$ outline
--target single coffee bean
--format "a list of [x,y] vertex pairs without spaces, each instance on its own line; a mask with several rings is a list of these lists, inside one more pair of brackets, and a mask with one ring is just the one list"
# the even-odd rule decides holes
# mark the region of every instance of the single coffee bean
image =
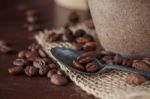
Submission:
[[5,45],[4,45],[0,47],[0,52],[6,54],[7,54],[13,51],[13,49],[12,48]]
[[76,39],[75,38],[71,30],[69,29],[65,29],[65,31],[62,37],[62,39],[63,41],[72,42]]
[[92,51],[96,50],[96,44],[93,42],[88,42],[83,45],[83,50],[86,51]]
[[82,37],[87,33],[82,29],[78,29],[75,33],[75,37]]
[[91,40],[91,39],[84,37],[78,37],[77,39],[76,37],[76,42],[80,44],[84,44],[90,42]]
[[57,64],[53,63],[52,63],[47,66],[51,69],[58,69],[59,67]]
[[77,58],[79,60],[85,57],[94,57],[101,58],[101,56],[100,52],[94,51],[90,51],[85,53],[84,53],[80,56]]
[[69,17],[68,17],[70,22],[73,24],[75,24],[79,22],[79,16],[76,11],[72,11],[71,13],[70,11]]
[[49,36],[50,37],[46,39],[48,40],[46,41],[53,42],[61,41],[62,35],[62,34],[57,34]]
[[47,74],[47,78],[51,78],[52,75],[57,74],[57,69],[53,69],[49,70]]
[[73,63],[75,68],[81,71],[85,71],[85,67],[80,64],[77,60],[74,60]]
[[8,69],[8,73],[12,75],[15,75],[23,73],[23,69],[24,71],[23,67],[17,66],[13,67],[12,67]]
[[35,57],[38,57],[39,56],[37,52],[29,51],[27,51],[25,55],[27,59]]
[[83,37],[87,39],[89,39],[89,41],[93,41],[93,37],[90,35],[89,34],[85,34]]
[[26,55],[25,57],[26,51],[24,50],[20,51],[18,54],[18,58],[22,58],[22,59],[26,57]]
[[24,59],[15,59],[13,62],[14,65],[17,66],[26,66],[28,63],[28,61]]
[[144,62],[142,61],[135,61],[137,62],[133,62],[132,67],[136,68],[137,69],[145,71],[150,71],[150,66]]
[[107,60],[112,60],[113,62],[113,56],[105,56],[101,58],[103,59],[102,60],[105,62],[109,61]]
[[97,64],[93,62],[89,63],[86,65],[86,71],[89,72],[93,73],[97,71],[98,69]]
[[47,57],[46,53],[41,49],[38,50],[39,55],[43,58]]
[[45,60],[41,59],[42,58],[38,58],[34,60],[36,61],[33,62],[33,66],[37,68],[41,68],[45,66],[46,64]]
[[42,47],[36,42],[34,43],[28,47],[29,50],[33,52],[39,51],[38,50]]
[[135,85],[136,86],[141,84],[145,82],[146,81],[145,77],[142,76],[138,74],[134,73],[130,73],[127,78],[127,82],[132,85]]
[[82,50],[82,45],[77,43],[73,43],[71,47],[71,49],[79,51]]
[[118,65],[122,64],[123,59],[121,55],[118,54],[114,56],[114,63],[116,64],[120,64]]
[[68,82],[67,78],[61,75],[55,74],[54,73],[51,77],[51,79],[50,79],[52,84],[60,86],[66,85]]
[[84,64],[83,65],[91,62],[92,61],[93,61],[92,57],[86,57],[82,58],[78,60],[80,64]]
[[38,74],[38,69],[32,66],[27,66],[24,70],[26,75],[29,76],[34,76]]
[[48,66],[41,66],[43,67],[39,68],[39,75],[43,76],[47,75],[47,74],[50,69]]
[[41,58],[45,61],[46,65],[53,63],[55,62],[50,58]]

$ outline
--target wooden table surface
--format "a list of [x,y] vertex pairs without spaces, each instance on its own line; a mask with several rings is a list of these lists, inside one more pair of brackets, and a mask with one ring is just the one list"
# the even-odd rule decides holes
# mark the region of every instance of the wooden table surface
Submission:
[[[52,28],[53,28],[60,25],[65,23],[67,18],[66,17],[69,11],[68,9],[64,9],[55,5],[53,0],[0,0],[0,39],[2,40],[6,40],[12,44],[14,48],[18,51],[25,48],[30,44],[31,44],[33,40],[32,36],[35,34],[29,32],[25,29],[23,27],[24,22],[25,24],[25,20],[24,11],[19,11],[15,8],[19,5],[21,5],[28,6],[26,7],[37,9],[41,16],[40,16],[44,23],[45,27]],[[31,78],[23,75],[17,76],[13,76],[9,75],[7,71],[8,67],[13,66],[12,64],[13,60],[17,57],[17,52],[15,53],[7,55],[1,54],[0,55],[0,99],[94,99],[93,96],[88,95],[79,88],[77,87],[72,83],[68,84],[70,85],[60,87],[52,85],[49,80],[49,79],[42,77],[33,77]],[[78,13],[80,13],[83,19],[87,18],[87,13],[81,11]]]

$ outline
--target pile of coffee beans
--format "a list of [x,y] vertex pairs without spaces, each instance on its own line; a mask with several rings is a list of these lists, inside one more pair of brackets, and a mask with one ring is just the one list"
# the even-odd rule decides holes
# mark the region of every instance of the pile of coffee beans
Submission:
[[49,78],[51,82],[52,83],[56,85],[64,85],[68,83],[68,79],[66,75],[61,71],[57,63],[47,56],[43,50],[42,49],[40,45],[36,43],[33,43],[32,45],[28,47],[28,49],[23,50],[18,53],[18,58],[13,61],[13,65],[15,66],[9,68],[8,70],[9,74],[14,75],[20,75],[24,74],[30,77],[36,76],[40,76]]
[[9,53],[13,51],[12,47],[10,47],[10,46],[6,41],[2,40],[0,40],[0,53],[4,53],[5,54]]
[[[78,57],[73,62],[75,68],[81,71],[87,72],[88,73],[92,73],[97,71],[98,69],[97,64],[93,61],[93,57],[95,57],[101,61],[107,64],[114,64],[130,67],[140,70],[146,71],[150,72],[150,58],[145,58],[142,60],[131,60],[127,58],[125,58],[118,54],[114,54],[110,52],[103,50],[97,50],[95,51],[91,51],[87,52],[82,55]],[[135,73],[129,73],[129,74],[127,78],[128,83],[130,84],[137,85],[141,84],[150,79],[150,78],[147,78]]]

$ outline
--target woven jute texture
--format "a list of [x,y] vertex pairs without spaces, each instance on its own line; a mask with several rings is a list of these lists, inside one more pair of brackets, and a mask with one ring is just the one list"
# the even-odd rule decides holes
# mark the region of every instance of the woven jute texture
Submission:
[[[93,95],[98,98],[103,99],[150,99],[150,81],[148,81],[143,84],[139,86],[135,86],[129,85],[126,81],[127,73],[119,71],[112,71],[107,73],[95,75],[93,76],[81,75],[70,70],[56,60],[50,52],[51,48],[58,47],[64,47],[68,48],[71,47],[71,44],[67,42],[60,42],[50,43],[46,41],[47,36],[50,32],[55,31],[58,33],[62,33],[63,31],[63,29],[58,29],[56,30],[46,30],[43,32],[41,32],[37,35],[35,37],[38,42],[42,47],[47,54],[55,60],[57,61],[61,68],[70,78],[74,83],[88,93]],[[84,24],[70,28],[74,31],[79,28],[81,28],[85,30],[89,33],[93,33],[92,35],[96,37],[94,33],[95,32],[94,30],[90,30],[85,27]]]

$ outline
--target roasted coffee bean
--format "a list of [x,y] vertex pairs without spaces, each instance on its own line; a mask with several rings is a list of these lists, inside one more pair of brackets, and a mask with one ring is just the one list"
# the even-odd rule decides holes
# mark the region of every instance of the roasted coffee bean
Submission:
[[41,49],[38,50],[39,55],[43,58],[47,57],[46,53]]
[[23,73],[23,69],[24,71],[23,67],[17,66],[13,67],[12,67],[8,69],[8,73],[12,75],[15,75]]
[[57,73],[59,75],[66,76],[64,71],[60,70],[58,70]]
[[25,13],[25,16],[29,17],[27,16],[35,16],[37,14],[36,10],[32,9],[28,9],[30,10],[25,11],[24,15]]
[[103,59],[102,60],[105,62],[109,61],[107,60],[112,60],[113,62],[113,56],[105,56],[101,58]]
[[143,61],[150,66],[150,57],[146,57],[148,58],[144,58]]
[[55,74],[51,76],[51,80],[50,78],[52,84],[60,86],[65,85],[69,82],[68,81],[66,77],[62,76],[62,75]]
[[89,63],[86,65],[86,70],[87,72],[91,72],[92,73],[97,71],[98,69],[97,64],[93,62]]
[[27,59],[32,58],[38,57],[39,56],[37,52],[29,51],[27,51],[25,55]]
[[137,69],[145,71],[150,71],[150,66],[144,62],[142,61],[135,61],[137,62],[133,62],[132,67],[136,68]]
[[127,82],[132,85],[136,85],[134,86],[139,85],[145,82],[146,81],[145,77],[142,76],[138,74],[134,73],[130,73],[127,78]]
[[0,52],[6,54],[12,52],[14,50],[12,48],[5,45],[4,45],[0,47]]
[[71,49],[80,51],[81,49],[82,51],[82,45],[77,43],[73,43],[71,47]]
[[80,60],[78,60],[80,64],[84,64],[83,65],[88,63],[94,60],[93,59],[92,57],[84,57],[80,59],[78,58]]
[[41,58],[45,61],[46,65],[53,63],[55,62],[50,58]]
[[80,64],[77,60],[74,60],[73,63],[75,68],[81,71],[85,71],[85,67]]
[[35,52],[42,47],[38,44],[36,43],[34,43],[28,47],[29,50],[33,52]]
[[96,50],[96,44],[93,42],[88,42],[83,45],[83,50],[86,51],[92,51]]
[[39,68],[39,75],[43,76],[47,74],[50,69],[48,66],[41,66],[43,67]]
[[91,40],[91,39],[84,37],[78,37],[77,39],[76,37],[76,42],[80,44],[84,44],[90,42]]
[[102,57],[103,56],[113,56],[114,54],[110,52],[103,50],[101,52]]
[[52,75],[57,74],[57,69],[53,69],[49,70],[47,74],[47,78],[51,78]]
[[28,76],[34,76],[38,74],[38,69],[32,66],[27,66],[24,71],[26,72],[24,73]]
[[57,64],[53,63],[52,63],[47,66],[51,69],[58,69],[59,67]]
[[46,64],[45,60],[41,59],[42,58],[38,58],[34,60],[36,61],[33,62],[33,66],[37,68],[41,68],[45,66]]
[[26,51],[24,50],[20,51],[18,54],[18,58],[25,58],[26,56],[25,57]]
[[82,37],[87,33],[82,29],[78,29],[75,33],[75,37]]
[[28,63],[28,61],[24,59],[15,59],[13,62],[14,65],[17,66],[26,66]]
[[66,29],[62,37],[62,39],[63,41],[72,42],[76,39],[75,38],[71,30],[70,29]]
[[78,59],[78,60],[85,57],[94,57],[101,58],[101,56],[100,52],[94,51],[90,51],[85,53],[84,53],[76,59]]
[[75,24],[79,22],[79,16],[76,11],[72,11],[71,13],[70,11],[69,17],[69,21],[74,24]]
[[85,34],[83,37],[87,39],[89,39],[89,41],[93,41],[93,37],[90,35],[89,34]]
[[121,55],[118,54],[114,56],[114,63],[116,64],[120,64],[118,65],[122,64],[123,58]]

